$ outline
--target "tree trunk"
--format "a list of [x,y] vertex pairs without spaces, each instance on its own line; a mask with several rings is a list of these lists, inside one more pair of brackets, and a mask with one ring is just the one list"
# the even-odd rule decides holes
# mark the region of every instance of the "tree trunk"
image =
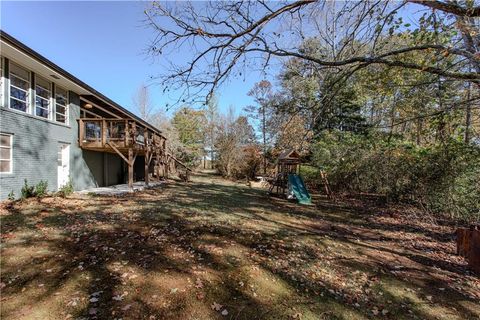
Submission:
[[265,105],[263,105],[262,108],[262,125],[263,143],[263,174],[265,177],[266,173],[266,118]]
[[213,147],[212,145],[211,154],[211,169],[215,168],[214,167],[213,164],[214,158],[214,154]]
[[471,116],[471,100],[470,102],[471,94],[471,82],[468,83],[467,100],[468,100],[466,108],[465,127],[465,133],[464,140],[466,144],[469,144],[470,142],[470,136]]
[[417,121],[416,130],[416,143],[418,147],[421,143],[421,136],[423,128],[423,121],[422,119],[418,119]]

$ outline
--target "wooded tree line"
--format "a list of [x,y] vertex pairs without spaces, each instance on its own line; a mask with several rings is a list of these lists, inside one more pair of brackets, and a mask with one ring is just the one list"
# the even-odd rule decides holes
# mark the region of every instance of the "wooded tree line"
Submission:
[[[218,151],[218,160],[228,163],[219,169],[225,175],[235,177],[269,174],[276,155],[284,149],[296,148],[313,167],[305,168],[304,174],[311,185],[319,183],[318,169],[327,170],[333,189],[339,193],[365,192],[385,195],[389,201],[409,202],[432,212],[445,213],[464,219],[480,219],[479,191],[480,187],[480,6],[478,1],[385,1],[335,2],[306,0],[269,2],[264,1],[210,2],[201,4],[186,2],[173,6],[168,3],[156,3],[146,12],[147,20],[156,36],[149,53],[169,61],[169,50],[185,49],[192,54],[184,64],[170,59],[170,68],[157,79],[166,92],[183,88],[179,103],[205,101],[209,110],[214,92],[230,77],[242,77],[245,70],[262,70],[267,74],[275,74],[274,81],[260,81],[249,91],[256,104],[245,109],[250,125],[243,117],[219,121],[223,126],[212,126],[209,145]],[[242,150],[252,150],[242,169],[234,168],[234,159],[248,154],[231,151],[226,145],[236,145]],[[245,133],[245,139],[238,137],[237,131]]]
[[203,166],[201,161],[209,160],[208,168],[215,168],[226,177],[234,179],[254,178],[260,167],[262,159],[260,145],[257,141],[255,130],[246,116],[230,107],[227,112],[220,112],[217,99],[213,96],[204,108],[196,108],[186,104],[176,109],[172,116],[168,117],[165,113],[154,107],[149,96],[149,89],[143,84],[132,97],[133,105],[139,115],[144,119],[160,129],[167,138],[167,150],[192,168]]

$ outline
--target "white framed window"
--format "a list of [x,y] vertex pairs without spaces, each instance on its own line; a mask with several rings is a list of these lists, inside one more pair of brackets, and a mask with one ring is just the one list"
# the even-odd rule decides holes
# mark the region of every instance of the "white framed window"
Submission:
[[0,133],[0,173],[12,173],[12,166],[13,168],[12,161],[12,146],[12,139],[13,135],[10,134]]
[[4,88],[4,81],[5,83],[4,74],[4,61],[3,57],[0,56],[0,104],[3,108],[5,102],[4,101],[4,93],[5,95]]
[[42,117],[48,119],[50,118],[51,87],[51,83],[44,79],[36,75],[35,80],[35,110],[34,112],[36,116]]
[[68,124],[68,94],[67,90],[57,86],[55,86],[55,113],[54,117],[55,121],[66,124]]
[[28,104],[29,99],[30,77],[30,73],[26,70],[13,63],[10,63],[10,108],[13,109],[25,112],[28,112],[29,102]]

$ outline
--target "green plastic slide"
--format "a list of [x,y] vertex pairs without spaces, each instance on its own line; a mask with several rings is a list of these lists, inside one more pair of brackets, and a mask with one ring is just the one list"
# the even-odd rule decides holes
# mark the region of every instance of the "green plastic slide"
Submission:
[[288,187],[289,195],[293,194],[297,200],[299,204],[311,204],[311,197],[305,186],[303,179],[298,175],[296,174],[289,174],[288,177]]

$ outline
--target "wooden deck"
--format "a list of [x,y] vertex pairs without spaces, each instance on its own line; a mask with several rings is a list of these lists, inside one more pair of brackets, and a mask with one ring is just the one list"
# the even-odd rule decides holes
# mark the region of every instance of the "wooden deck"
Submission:
[[134,120],[130,119],[104,118],[78,118],[79,126],[79,146],[84,149],[93,151],[114,153],[119,155],[128,165],[128,185],[133,191],[133,168],[137,155],[145,156],[145,183],[148,187],[149,182],[150,168],[151,162],[154,161],[154,176],[167,178],[169,171],[177,170],[177,166],[182,167],[185,171],[186,180],[191,170],[187,166],[167,152],[166,143],[166,138],[157,132],[142,126]]

